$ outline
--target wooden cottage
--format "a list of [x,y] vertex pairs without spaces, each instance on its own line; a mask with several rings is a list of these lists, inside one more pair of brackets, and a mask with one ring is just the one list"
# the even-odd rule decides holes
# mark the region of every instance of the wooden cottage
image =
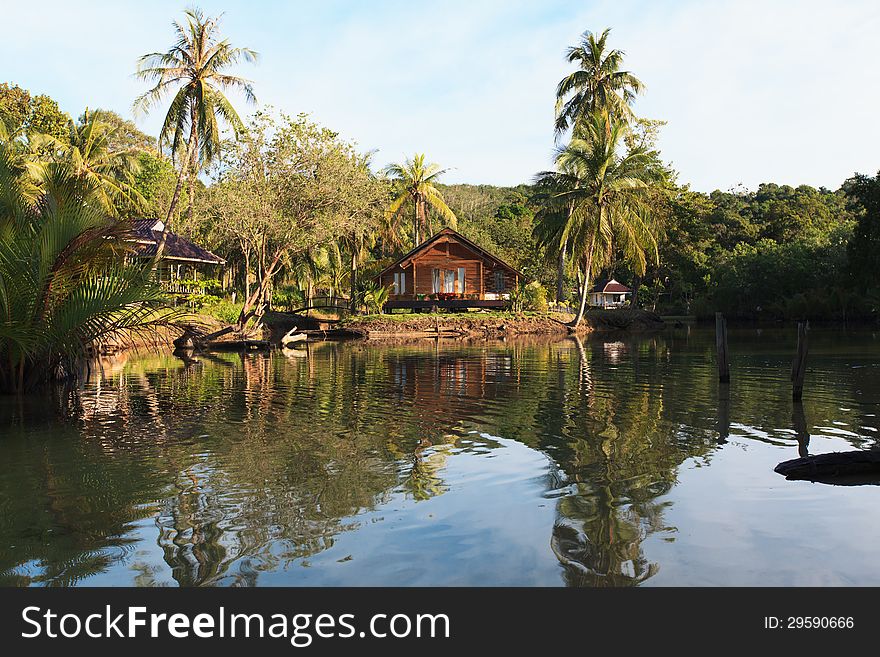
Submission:
[[522,276],[517,270],[451,228],[444,228],[385,269],[376,277],[379,284],[390,289],[389,299],[385,306],[386,311],[403,308],[412,310],[431,309],[504,308],[510,304],[510,292],[517,287]]
[[[196,244],[168,230],[166,237],[166,243],[156,273],[158,279],[167,290],[174,293],[187,294],[201,291],[201,287],[188,285],[186,281],[219,277],[220,268],[225,264],[225,260]],[[138,219],[133,222],[131,242],[135,257],[147,259],[155,256],[165,224],[161,220],[147,219]]]

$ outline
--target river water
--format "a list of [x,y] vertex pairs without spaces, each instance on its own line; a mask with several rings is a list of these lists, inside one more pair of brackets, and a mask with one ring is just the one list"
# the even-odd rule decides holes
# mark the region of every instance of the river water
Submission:
[[879,585],[880,488],[789,481],[772,471],[776,464],[800,454],[876,448],[880,434],[880,338],[870,331],[812,330],[803,406],[791,404],[788,376],[796,338],[794,329],[730,329],[732,383],[727,393],[715,381],[713,331],[681,327],[658,335],[479,342],[427,341],[413,344],[315,343],[287,353],[203,356],[189,365],[169,354],[129,354],[107,363],[78,392],[51,398],[0,399],[0,585],[466,585],[585,586],[678,585]]

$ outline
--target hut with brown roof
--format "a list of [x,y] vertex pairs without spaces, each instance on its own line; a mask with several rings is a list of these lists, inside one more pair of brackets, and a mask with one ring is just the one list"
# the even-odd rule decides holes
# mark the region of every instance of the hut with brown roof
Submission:
[[[185,281],[207,278],[218,278],[218,269],[225,264],[225,260],[187,239],[169,231],[166,234],[166,243],[157,270],[157,276],[164,286],[173,292],[187,293],[191,291]],[[150,258],[155,257],[165,224],[161,220],[149,219],[139,219],[134,221],[131,239],[134,255],[139,258]]]

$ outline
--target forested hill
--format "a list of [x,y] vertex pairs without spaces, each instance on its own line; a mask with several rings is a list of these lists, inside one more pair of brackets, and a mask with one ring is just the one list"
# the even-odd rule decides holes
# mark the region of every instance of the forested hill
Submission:
[[[871,212],[872,199],[880,197],[880,179],[856,175],[837,190],[765,183],[756,190],[736,189],[705,194],[674,186],[655,202],[654,212],[659,219],[659,264],[650,265],[641,281],[622,264],[613,265],[607,273],[638,287],[640,304],[663,312],[708,315],[718,310],[737,317],[766,319],[804,317],[841,320],[875,315],[880,304],[879,257],[873,256],[880,247],[880,207]],[[506,187],[461,184],[439,186],[457,217],[460,232],[493,250],[529,275],[537,278],[550,290],[555,289],[556,268],[530,233],[538,206],[533,185]]]

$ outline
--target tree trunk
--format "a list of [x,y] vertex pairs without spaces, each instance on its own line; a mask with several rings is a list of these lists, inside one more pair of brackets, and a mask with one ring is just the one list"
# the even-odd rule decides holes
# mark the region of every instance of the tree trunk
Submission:
[[179,173],[175,189],[168,210],[159,242],[157,246],[156,252],[153,258],[152,268],[154,272],[157,267],[165,248],[167,239],[168,227],[175,210],[178,203],[183,184],[185,169],[183,166]]
[[187,225],[192,226],[194,199],[195,187],[196,171],[194,165],[193,165],[190,170],[189,180],[187,216]]
[[357,310],[357,302],[356,298],[357,286],[357,250],[356,241],[353,241],[351,247],[350,285],[350,310],[353,315]]
[[168,232],[170,223],[179,201],[180,194],[182,190],[184,175],[194,159],[197,146],[197,140],[195,134],[195,111],[193,110],[191,116],[190,138],[185,157],[181,162],[180,170],[172,199],[170,203],[157,249],[153,259],[152,268],[154,272],[166,246]]
[[249,249],[244,249],[244,255],[245,259],[244,268],[244,275],[245,297],[246,301],[250,296],[250,282],[249,278],[250,272],[250,256]]
[[198,174],[198,133],[195,129],[197,116],[195,105],[191,109],[191,118],[190,147],[188,150],[189,181],[187,219],[191,226],[193,211],[195,187],[195,181]]
[[631,299],[631,307],[635,308],[638,307],[639,295],[640,290],[643,280],[641,276],[636,276],[633,283],[633,293]]
[[255,291],[246,298],[242,309],[239,316],[239,329],[243,330],[245,325],[252,315],[256,314],[255,307],[261,304],[265,299],[273,277],[277,272],[280,261],[283,254],[279,252],[274,258],[271,264],[263,273],[263,277],[259,285]]
[[420,234],[420,200],[418,194],[414,199],[414,240],[413,249],[421,243]]
[[580,301],[578,311],[574,320],[572,321],[571,326],[575,328],[579,325],[583,318],[586,308],[588,298],[590,283],[590,277],[596,238],[594,236],[591,242],[586,256],[586,260],[584,268],[584,274],[580,297]]
[[565,265],[566,259],[567,243],[562,243],[558,256],[557,267],[557,281],[556,300],[557,304],[563,304],[565,301]]

